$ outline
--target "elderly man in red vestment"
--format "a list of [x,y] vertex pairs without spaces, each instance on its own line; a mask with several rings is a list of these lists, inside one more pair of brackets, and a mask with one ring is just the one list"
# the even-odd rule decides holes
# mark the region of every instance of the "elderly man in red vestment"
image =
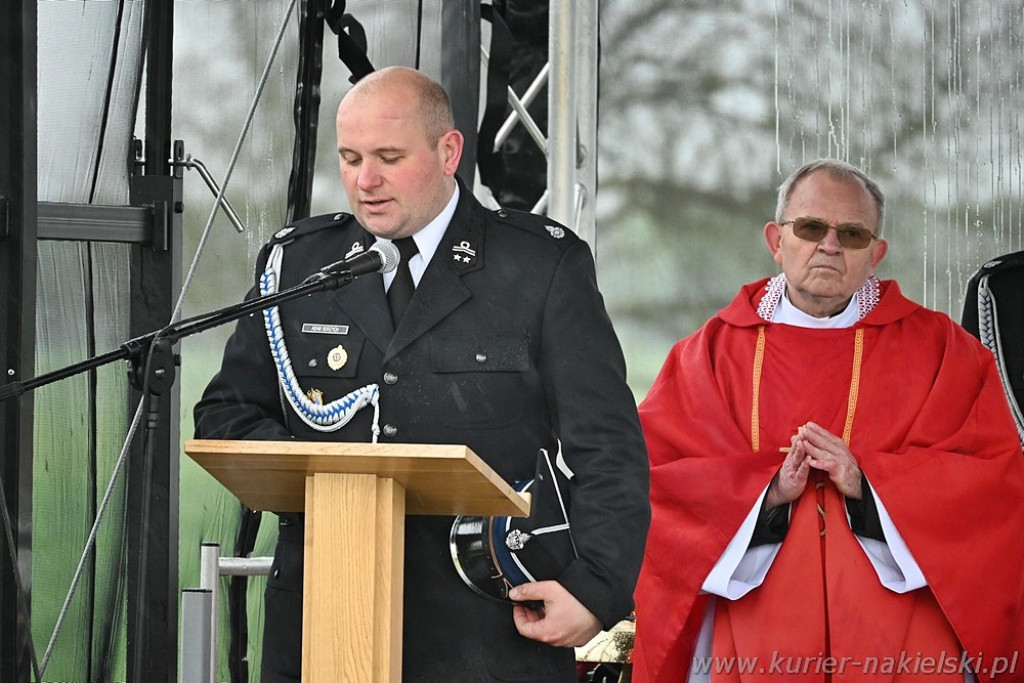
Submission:
[[651,462],[652,521],[636,596],[637,638],[633,656],[635,681],[1024,681],[1024,456],[990,352],[946,316],[906,299],[894,281],[881,281],[872,274],[888,250],[882,235],[885,199],[877,184],[856,167],[834,160],[818,160],[796,171],[780,187],[776,217],[763,228],[766,241],[782,273],[744,287],[731,304],[673,349],[640,410]]

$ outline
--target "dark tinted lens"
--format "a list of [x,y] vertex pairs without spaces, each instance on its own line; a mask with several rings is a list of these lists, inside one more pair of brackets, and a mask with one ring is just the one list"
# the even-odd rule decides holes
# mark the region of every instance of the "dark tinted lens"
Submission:
[[818,220],[801,218],[793,221],[793,232],[799,238],[807,241],[818,242],[825,238],[829,228],[828,225]]
[[865,228],[852,226],[838,228],[838,235],[840,243],[846,248],[859,249],[866,248],[871,242],[873,234]]
[[[794,235],[801,239],[812,242],[819,242],[824,239],[831,226],[819,220],[810,218],[799,218],[792,221]],[[870,245],[874,235],[867,228],[855,226],[840,226],[836,228],[839,242],[843,247],[853,249],[863,249]]]

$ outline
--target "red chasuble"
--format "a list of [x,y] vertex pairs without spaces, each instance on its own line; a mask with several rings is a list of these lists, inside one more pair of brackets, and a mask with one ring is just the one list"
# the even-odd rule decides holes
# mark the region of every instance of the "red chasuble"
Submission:
[[[685,681],[707,600],[699,588],[784,459],[784,448],[800,425],[812,420],[847,441],[877,498],[881,500],[928,581],[928,587],[900,595],[883,587],[846,521],[845,502],[829,480],[814,472],[803,496],[793,503],[789,530],[763,584],[735,602],[717,597],[712,665],[725,669],[733,656],[732,673],[712,674],[715,681],[963,681],[962,655],[981,679],[1024,680],[1024,540],[1024,456],[990,352],[947,317],[904,298],[895,282],[883,282],[880,303],[851,329],[811,329],[768,323],[756,315],[766,280],[746,286],[732,303],[696,333],[676,344],[640,410],[650,456],[652,518],[645,559],[636,592],[637,634],[633,681]],[[736,673],[742,662],[751,672]]]

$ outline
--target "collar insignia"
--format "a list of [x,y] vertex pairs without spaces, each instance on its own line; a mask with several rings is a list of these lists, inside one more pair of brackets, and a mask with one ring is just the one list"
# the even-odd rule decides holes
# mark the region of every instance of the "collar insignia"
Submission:
[[348,259],[352,257],[365,251],[360,242],[356,241],[345,255],[344,259]]
[[562,239],[565,235],[565,231],[562,227],[558,226],[549,225],[545,225],[546,230],[549,232],[552,237],[556,239]]
[[467,264],[471,263],[476,256],[476,252],[471,247],[469,241],[461,241],[460,243],[452,248],[454,261],[458,263]]

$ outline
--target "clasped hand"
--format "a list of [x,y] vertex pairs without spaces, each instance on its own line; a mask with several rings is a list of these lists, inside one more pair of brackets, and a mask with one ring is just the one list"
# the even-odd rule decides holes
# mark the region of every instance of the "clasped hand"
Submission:
[[807,422],[791,440],[791,446],[782,465],[769,486],[766,504],[768,508],[792,502],[804,492],[811,468],[825,472],[841,494],[848,498],[858,500],[862,499],[861,480],[861,471],[855,458],[842,439],[815,423]]

